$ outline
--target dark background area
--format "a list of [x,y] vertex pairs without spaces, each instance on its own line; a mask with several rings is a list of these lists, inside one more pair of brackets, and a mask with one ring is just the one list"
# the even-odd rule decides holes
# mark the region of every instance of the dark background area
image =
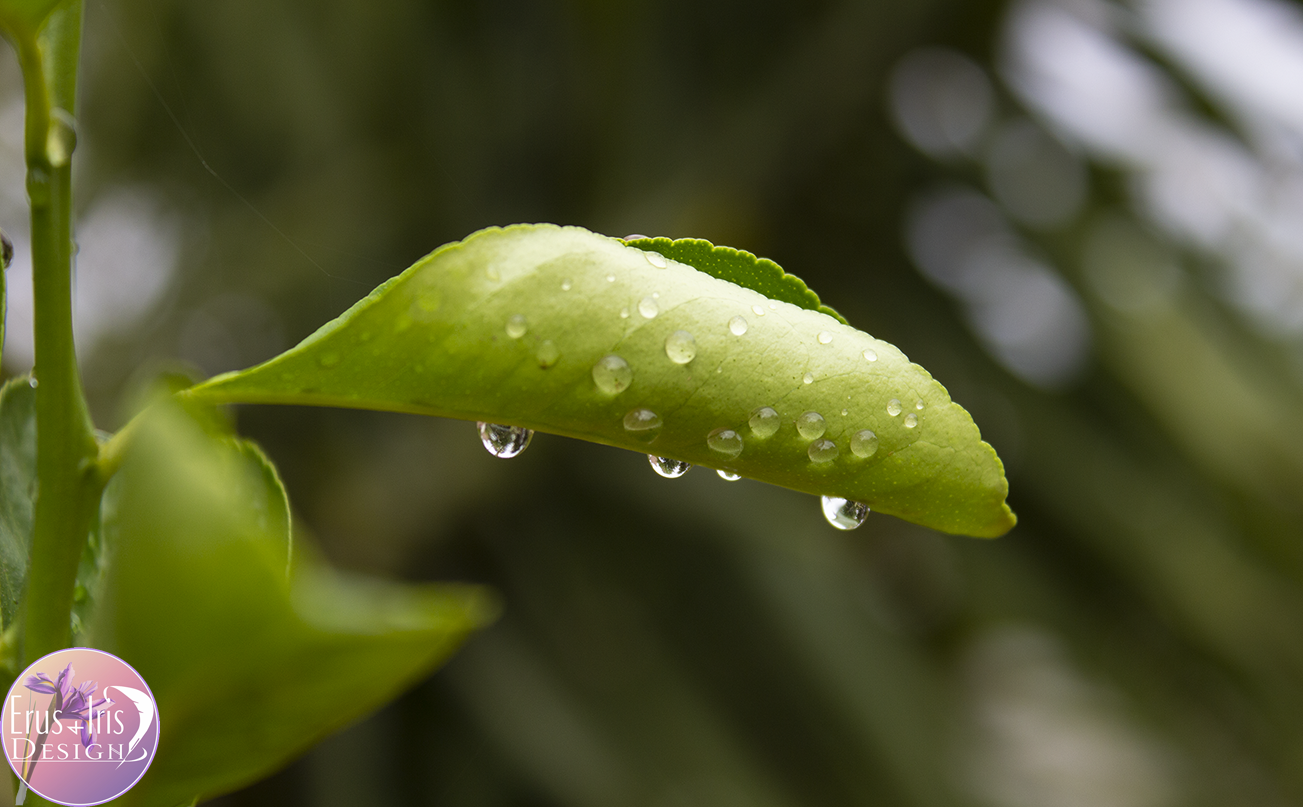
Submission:
[[[246,366],[282,351],[433,248],[486,226],[536,220],[580,225],[604,233],[702,237],[769,257],[803,279],[854,325],[897,345],[949,388],[1005,460],[1018,528],[996,542],[946,536],[875,514],[858,532],[832,531],[812,497],[698,470],[675,482],[654,476],[642,456],[539,434],[523,456],[504,463],[481,450],[472,424],[367,412],[241,407],[238,426],[277,462],[303,528],[339,567],[400,579],[485,581],[503,592],[506,614],[439,672],[376,715],[329,739],[276,776],[213,804],[502,806],[975,805],[1046,807],[1303,804],[1303,428],[1295,331],[1266,328],[1226,291],[1227,253],[1164,229],[1145,213],[1134,163],[1104,159],[1046,122],[1009,79],[1007,27],[1020,7],[996,2],[686,2],[326,0],[88,0],[77,188],[84,223],[79,284],[102,266],[106,284],[129,289],[142,244],[165,243],[142,311],[113,318],[80,342],[97,425],[120,426],[126,397],[160,369],[182,363],[205,375]],[[1050,225],[1010,225],[1085,323],[1085,345],[1050,378],[1002,355],[973,298],[917,268],[907,232],[927,195],[962,184],[1003,204],[996,154],[1001,122],[1026,121],[1062,141],[1087,190],[1071,212]],[[937,45],[981,65],[993,92],[987,133],[949,154],[910,145],[888,88],[905,55]],[[1106,293],[1090,256],[1103,222],[1119,220],[1148,240],[1127,256],[1174,265],[1176,290],[1139,314]],[[1146,37],[1098,23],[1188,97],[1189,113],[1256,155],[1262,150],[1228,103]],[[1144,6],[1060,5],[1088,21]],[[8,103],[19,97],[14,65],[7,65]],[[21,354],[6,353],[6,375],[23,370]],[[109,233],[92,244],[97,210]]]

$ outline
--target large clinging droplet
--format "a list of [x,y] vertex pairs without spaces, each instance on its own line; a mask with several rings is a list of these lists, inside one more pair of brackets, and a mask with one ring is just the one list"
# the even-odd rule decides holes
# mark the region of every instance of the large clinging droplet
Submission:
[[656,300],[651,297],[645,297],[638,303],[638,310],[642,317],[647,319],[651,319],[657,316],[659,312],[659,308]]
[[631,368],[623,358],[615,354],[608,354],[597,361],[592,368],[592,376],[596,385],[602,392],[613,395],[622,392],[630,386],[633,376]]
[[918,423],[918,419],[917,415],[913,413],[908,413],[904,419],[903,424],[906,428],[915,428]]
[[856,529],[864,523],[870,511],[868,506],[863,503],[838,497],[823,496],[821,503],[823,513],[829,524],[840,530],[849,530]]
[[513,339],[518,339],[524,336],[527,331],[527,322],[525,316],[521,314],[514,314],[508,320],[505,327],[506,332],[509,337]]
[[827,463],[836,459],[839,454],[839,450],[833,441],[825,439],[819,439],[811,443],[807,451],[809,457],[812,462],[819,463]]
[[851,437],[850,444],[851,452],[856,456],[863,459],[871,458],[877,451],[879,444],[879,439],[873,431],[865,429],[857,432]]
[[691,333],[678,329],[665,338],[665,351],[668,358],[673,362],[680,365],[687,364],[695,358],[697,349],[694,337]]
[[719,428],[711,431],[707,438],[708,447],[713,451],[730,458],[736,457],[742,453],[744,446],[743,438],[735,431],[727,428]]
[[680,477],[687,473],[693,466],[689,463],[653,455],[648,455],[648,459],[651,466],[656,473],[663,477],[672,479]]
[[66,111],[60,108],[54,108],[50,117],[46,140],[46,158],[51,165],[57,168],[68,164],[75,149],[77,141],[75,122],[71,115]]
[[666,258],[658,252],[652,251],[645,251],[644,255],[648,263],[657,268],[664,269],[668,267],[668,262]]
[[477,425],[481,440],[485,448],[495,457],[506,459],[517,456],[527,448],[531,441],[534,431],[523,427],[479,422]]
[[728,327],[731,333],[736,336],[742,336],[748,331],[748,322],[741,316],[736,316],[728,321]]
[[763,439],[773,436],[779,430],[781,423],[781,418],[776,410],[768,406],[758,408],[752,412],[749,421],[749,426],[754,436]]
[[900,401],[893,398],[888,402],[886,410],[889,415],[893,417],[900,415],[902,411],[902,406]]
[[718,470],[717,473],[720,478],[726,481],[737,481],[741,479],[741,475],[731,471],[725,470]]
[[818,412],[808,411],[798,417],[796,421],[796,427],[799,434],[807,440],[812,440],[822,437],[826,430],[827,426],[825,419]]

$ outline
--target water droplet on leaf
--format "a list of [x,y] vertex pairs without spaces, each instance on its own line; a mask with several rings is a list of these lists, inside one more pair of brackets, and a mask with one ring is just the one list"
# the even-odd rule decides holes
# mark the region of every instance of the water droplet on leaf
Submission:
[[822,437],[826,430],[827,426],[825,419],[818,412],[808,411],[796,418],[796,427],[798,432],[804,439],[811,440]]
[[717,473],[720,478],[726,481],[737,481],[741,479],[741,475],[731,471],[725,470],[718,470]]
[[913,428],[917,426],[918,418],[916,414],[910,413],[904,418],[903,425],[907,428]]
[[569,278],[562,281],[561,287],[562,291],[568,292],[572,287],[572,282]]
[[814,383],[814,376],[812,372],[806,372],[802,379],[803,383],[808,385]]
[[638,305],[639,312],[644,318],[649,319],[656,317],[659,312],[659,308],[655,300],[650,297],[644,297]]
[[767,438],[772,436],[779,430],[781,423],[781,418],[776,410],[768,406],[758,408],[752,412],[749,421],[749,425],[753,434],[759,438]]
[[833,338],[831,333],[826,331],[821,331],[817,336],[817,341],[821,344],[826,345],[831,342]]
[[481,422],[477,424],[482,443],[488,452],[498,458],[508,459],[517,456],[526,449],[532,440],[533,430],[522,427]]
[[867,349],[862,353],[865,359],[870,362],[876,362],[878,359],[877,353],[871,349]]
[[838,497],[823,496],[821,503],[824,515],[830,525],[840,530],[852,530],[861,526],[865,521],[870,511],[868,506],[863,503]]
[[752,310],[755,315],[759,317],[765,316],[765,310],[759,305],[753,305]]
[[825,439],[818,439],[808,446],[807,452],[811,461],[817,463],[827,463],[833,461],[839,454],[839,450],[833,441]]
[[851,437],[850,444],[850,448],[852,453],[859,458],[866,459],[873,456],[878,449],[879,443],[878,438],[874,432],[866,429],[857,432]]
[[642,433],[658,431],[662,425],[662,418],[652,410],[644,408],[639,408],[630,411],[624,416],[623,421],[624,428],[630,432]]
[[543,340],[539,345],[537,349],[536,356],[540,367],[545,369],[554,366],[560,357],[560,350],[552,340]]
[[899,400],[892,398],[887,405],[886,410],[889,415],[893,417],[900,415],[902,411],[902,406]]
[[657,268],[664,269],[668,267],[668,261],[660,253],[653,251],[645,251],[644,254],[648,263]]
[[695,340],[691,333],[679,329],[665,338],[665,351],[668,358],[676,364],[687,364],[695,358],[697,350]]
[[612,395],[620,393],[630,386],[633,376],[631,368],[623,358],[615,354],[608,354],[597,361],[593,367],[591,373],[596,385],[601,391]]
[[742,336],[747,332],[748,324],[746,320],[740,316],[736,316],[728,321],[728,327],[731,333],[736,336]]
[[731,458],[741,454],[744,447],[743,439],[736,431],[726,428],[719,428],[712,431],[707,438],[708,447],[718,453]]
[[509,337],[513,339],[518,339],[525,335],[527,331],[527,321],[523,314],[514,314],[508,320],[505,327],[506,332]]

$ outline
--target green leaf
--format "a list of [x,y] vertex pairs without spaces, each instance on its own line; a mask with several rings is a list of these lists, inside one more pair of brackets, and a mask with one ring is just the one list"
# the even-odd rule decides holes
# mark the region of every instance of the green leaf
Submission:
[[821,312],[835,318],[844,325],[849,323],[834,309],[822,304],[818,295],[807,287],[801,278],[786,273],[778,264],[745,251],[715,245],[703,239],[673,239],[663,238],[632,239],[624,243],[642,250],[656,252],[664,257],[687,265],[712,276],[761,293],[770,299],[789,303],[808,310]]
[[[286,353],[252,369],[216,377],[182,394],[209,403],[252,402],[327,405],[428,414],[522,426],[720,469],[806,492],[859,500],[880,511],[949,532],[986,536],[1002,535],[1014,524],[1001,463],[967,414],[930,375],[893,347],[816,310],[772,298],[678,263],[669,263],[620,241],[571,227],[520,225],[489,229],[435,251]],[[830,462],[813,462],[808,452],[814,439],[799,434],[795,422],[806,412],[819,412],[839,455]],[[743,440],[742,452],[734,457],[708,447],[707,436],[719,429],[733,429]],[[775,408],[782,426],[767,438],[748,427],[753,410]],[[766,269],[756,269],[757,286],[792,297],[797,287]],[[681,365],[666,352],[679,331],[691,335],[696,356]],[[641,432],[625,429],[626,418],[642,408],[656,414],[662,427]],[[852,451],[852,437],[867,429],[878,439],[877,452],[865,458]],[[618,366],[617,383],[604,389],[595,382],[604,361]],[[728,255],[695,241],[674,255]],[[721,258],[713,268],[738,274]]]
[[24,588],[32,536],[36,481],[36,452],[35,389],[30,386],[28,376],[9,380],[0,390],[0,614],[4,628],[8,628],[16,616]]
[[138,426],[123,464],[116,510],[105,514],[111,561],[91,635],[93,645],[120,655],[139,670],[157,698],[162,730],[159,752],[149,772],[120,803],[166,807],[226,792],[267,775],[326,734],[377,708],[442,662],[470,632],[491,620],[496,605],[484,590],[468,586],[405,586],[343,577],[313,559],[299,557],[287,576],[279,512],[280,488],[255,469],[244,447],[206,432],[194,419],[171,405],[151,409]]
[[46,20],[57,7],[67,0],[0,0],[0,24],[12,37],[23,38],[34,37],[42,27]]

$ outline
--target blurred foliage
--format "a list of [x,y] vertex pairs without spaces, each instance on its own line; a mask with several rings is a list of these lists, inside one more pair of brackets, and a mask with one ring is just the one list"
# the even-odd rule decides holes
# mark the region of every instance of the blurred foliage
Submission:
[[[717,3],[369,2],[103,0],[88,4],[78,191],[87,216],[118,188],[146,188],[182,221],[177,274],[144,324],[104,336],[85,360],[98,422],[115,425],[123,389],[178,357],[213,373],[249,365],[287,347],[433,247],[487,225],[550,220],[604,232],[703,237],[770,257],[804,279],[853,324],[900,347],[944,383],[1006,460],[1019,527],[995,543],[948,538],[880,516],[845,536],[825,526],[811,497],[700,472],[661,481],[638,455],[544,436],[510,463],[487,456],[467,423],[332,410],[250,407],[238,411],[241,433],[259,441],[280,468],[298,516],[337,565],[416,581],[457,579],[494,584],[504,595],[505,615],[438,675],[262,784],[222,799],[222,804],[655,805],[803,804],[996,805],[1279,805],[1303,803],[1303,504],[1300,498],[1299,396],[1290,343],[1250,325],[1218,291],[1215,265],[1182,245],[1148,233],[1186,278],[1168,304],[1136,316],[1107,303],[1083,268],[1100,221],[1129,220],[1129,176],[1106,163],[1089,166],[1083,211],[1062,228],[1027,234],[1083,307],[1095,345],[1077,376],[1047,390],[1024,382],[991,357],[957,305],[915,269],[903,248],[906,213],[919,191],[958,180],[986,188],[980,166],[927,159],[903,141],[887,116],[890,68],[913,47],[942,44],[994,66],[1005,3],[917,2]],[[1191,89],[1197,113],[1217,123],[1219,105]],[[995,107],[1017,118],[1020,102],[998,90]]]

